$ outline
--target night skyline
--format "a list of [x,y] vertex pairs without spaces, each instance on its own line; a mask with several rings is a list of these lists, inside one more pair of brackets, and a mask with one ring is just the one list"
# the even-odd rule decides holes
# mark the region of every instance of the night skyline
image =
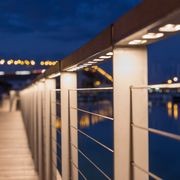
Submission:
[[[22,2],[15,0],[0,1],[0,35],[1,39],[0,52],[0,59],[34,59],[38,62],[45,59],[58,60],[62,59],[86,43],[93,38],[104,29],[137,5],[143,0],[119,0],[105,1],[99,0],[85,1],[81,0],[75,1],[71,0],[60,2],[57,0],[34,1],[26,0]],[[178,53],[180,45],[180,36],[176,34],[176,36],[169,38],[149,46],[149,78],[151,83],[161,82],[168,78],[175,75],[180,76],[179,67],[178,69],[180,56]],[[0,66],[0,70],[11,71],[18,69],[33,69],[28,67]],[[158,70],[159,75],[157,78],[157,73],[153,73]]]

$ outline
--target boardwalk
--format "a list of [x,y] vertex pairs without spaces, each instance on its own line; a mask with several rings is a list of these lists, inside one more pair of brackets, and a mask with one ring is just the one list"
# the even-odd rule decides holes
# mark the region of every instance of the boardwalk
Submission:
[[38,180],[36,171],[34,170],[34,166],[30,151],[28,145],[25,129],[23,123],[21,116],[21,113],[18,111],[11,112],[7,112],[8,108],[7,107],[7,100],[5,103],[5,107],[1,108],[0,111],[0,180]]

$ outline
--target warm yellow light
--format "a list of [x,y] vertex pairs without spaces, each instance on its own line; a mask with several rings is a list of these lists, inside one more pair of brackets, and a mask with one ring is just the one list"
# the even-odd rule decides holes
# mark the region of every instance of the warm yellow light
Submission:
[[170,78],[167,82],[168,84],[172,84],[172,80]]
[[141,45],[147,43],[147,40],[143,40],[137,39],[138,40],[133,40],[128,43],[130,45]]
[[18,65],[18,61],[14,61],[14,65]]
[[174,77],[173,80],[174,82],[178,82],[178,77]]
[[160,38],[164,36],[164,33],[148,33],[144,35],[141,37],[144,39],[156,39]]
[[45,61],[45,66],[48,66],[49,65],[49,61]]
[[20,61],[22,62],[19,64],[24,65],[24,61]]
[[42,61],[41,60],[40,65],[44,66],[46,64],[44,63],[46,62]]
[[30,65],[30,62],[27,60],[25,60],[25,64],[28,65]]
[[178,104],[174,104],[173,107],[173,114],[175,119],[178,119]]
[[101,82],[99,81],[95,81],[94,85],[95,83],[95,86],[97,86],[101,85]]
[[160,27],[159,30],[161,32],[175,32],[180,30],[180,24],[167,24],[167,25]]

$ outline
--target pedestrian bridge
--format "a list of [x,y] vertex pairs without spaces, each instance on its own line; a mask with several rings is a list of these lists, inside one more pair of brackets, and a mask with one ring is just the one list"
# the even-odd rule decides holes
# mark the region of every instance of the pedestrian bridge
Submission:
[[[180,133],[179,128],[180,84],[177,76],[162,84],[148,85],[148,46],[175,35],[180,31],[180,5],[179,0],[155,0],[145,0],[141,4],[114,23],[91,41],[43,73],[20,92],[21,113],[17,111],[8,113],[1,109],[0,126],[0,153],[0,179],[14,178],[18,180],[23,177],[31,179],[49,180],[69,180],[86,179],[91,180],[112,179],[119,180],[180,179],[179,167]],[[113,70],[111,75],[100,67],[104,64]],[[87,77],[94,78],[93,84]],[[99,81],[95,80],[98,75]],[[83,77],[86,71],[86,78]],[[27,136],[26,140],[25,129]]]

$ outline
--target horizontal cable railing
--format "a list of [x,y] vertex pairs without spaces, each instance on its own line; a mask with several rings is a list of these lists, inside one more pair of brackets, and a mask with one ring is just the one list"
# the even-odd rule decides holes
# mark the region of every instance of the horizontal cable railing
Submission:
[[78,151],[82,156],[86,158],[86,160],[87,160],[101,173],[106,179],[111,180],[111,178],[97,165],[86,155],[84,155],[86,154],[82,152],[78,147],[71,143],[71,144],[74,148],[78,150]]
[[[141,86],[132,86],[130,87],[131,101],[131,122],[130,127],[131,125],[131,131],[133,131],[133,129],[137,129],[151,133],[156,134],[156,135],[171,139],[178,141],[180,141],[180,135],[179,135],[172,133],[167,132],[162,130],[157,130],[159,129],[145,127],[141,125],[136,124],[133,120],[134,118],[133,111],[134,107],[133,97],[133,92],[136,90],[143,90],[147,91],[150,89],[170,89],[174,90],[175,89],[180,89],[180,83],[175,83],[173,84],[159,84],[155,85]],[[150,177],[156,180],[162,180],[162,178],[149,171],[145,170],[144,168],[140,166],[132,159],[131,162],[131,166],[138,169],[146,174]],[[131,132],[131,138],[133,138],[133,132]],[[131,148],[133,148],[133,146],[135,145],[131,144]],[[133,149],[131,149],[132,154],[133,153]],[[132,139],[131,143],[134,143]],[[132,157],[133,158],[133,154]]]
[[51,113],[50,111],[51,121],[50,125],[51,133],[51,159],[53,167],[52,174],[53,172],[53,176],[56,180],[57,176],[57,169],[61,174],[61,170],[59,166],[60,165],[61,166],[62,159],[61,156],[61,142],[58,137],[62,138],[61,137],[61,123],[60,110],[61,112],[60,104],[61,106],[60,100],[60,96],[61,90],[59,89],[54,89],[50,91],[50,105]]
[[[97,97],[97,103],[98,101],[98,93],[109,93],[109,91],[112,92],[113,88],[111,87],[107,87],[105,88],[85,88],[73,89],[69,90],[69,99],[71,99],[71,93],[76,93],[77,99],[77,104],[75,105],[71,105],[71,102],[69,108],[70,110],[87,114],[91,116],[95,116],[99,118],[109,120],[113,123],[114,118],[106,115],[100,114],[96,112],[92,112],[88,110],[86,110],[80,107],[77,106],[79,106],[78,101],[79,103],[79,98],[82,98],[81,94],[82,92],[83,96],[85,98],[80,100],[88,107],[92,102],[87,99],[88,103],[87,105],[86,98],[90,97],[88,96],[89,92],[93,97]],[[105,178],[110,180],[111,178],[103,169],[103,168],[96,164],[96,162],[90,158],[87,154],[85,154],[83,150],[78,147],[80,145],[76,145],[72,143],[74,142],[70,142],[71,146],[71,148],[75,148],[80,155],[85,158],[85,160],[91,164],[100,174],[104,176],[104,178]],[[76,128],[75,126],[70,124],[70,128],[77,132],[77,134],[81,134],[83,136],[87,139],[94,143],[105,150],[109,153],[114,153],[114,150],[101,142],[95,138],[85,132],[79,128],[79,124],[78,123]],[[81,167],[77,166],[73,161],[71,162],[75,164],[71,164],[76,168],[84,180],[88,179],[84,173],[80,168]],[[82,101],[85,99],[85,102]]]

